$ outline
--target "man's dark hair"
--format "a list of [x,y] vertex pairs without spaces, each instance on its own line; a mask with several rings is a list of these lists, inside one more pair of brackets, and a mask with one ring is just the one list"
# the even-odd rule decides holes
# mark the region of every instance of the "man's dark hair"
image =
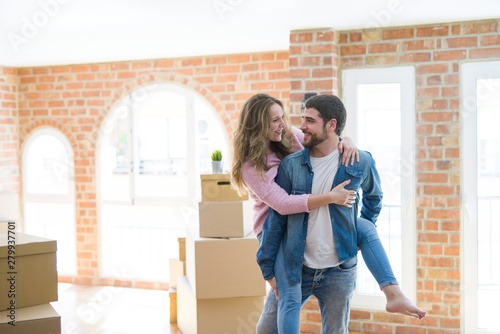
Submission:
[[336,119],[337,123],[335,133],[339,136],[341,135],[346,123],[346,110],[343,103],[337,96],[331,95],[317,95],[308,99],[305,103],[305,109],[312,108],[317,109],[322,119],[323,119],[324,125],[332,119]]

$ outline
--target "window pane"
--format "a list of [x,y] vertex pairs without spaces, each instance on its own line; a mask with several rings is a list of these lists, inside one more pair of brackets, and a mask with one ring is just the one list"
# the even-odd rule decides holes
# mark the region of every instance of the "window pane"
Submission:
[[[127,200],[130,198],[129,183],[129,168],[130,164],[129,149],[130,142],[128,124],[129,124],[128,111],[122,112],[117,110],[108,121],[110,131],[104,137],[103,144],[101,147],[101,179],[102,195],[105,200]],[[104,130],[106,134],[107,127],[105,126]]]
[[221,125],[213,111],[211,111],[207,105],[198,99],[195,102],[195,107],[197,123],[197,127],[199,151],[199,169],[202,174],[207,173],[211,173],[211,153],[215,150],[221,150],[223,154],[223,160],[225,163],[225,170],[229,168],[229,159],[225,156],[226,150],[224,138],[223,134],[221,132]]
[[187,104],[186,97],[180,94],[169,92],[151,92],[145,100],[141,102],[135,111],[137,131],[137,155],[139,168],[136,175],[135,184],[136,195],[148,197],[171,196],[180,197],[188,195],[187,161]]
[[[377,228],[379,236],[389,257],[395,276],[401,278],[401,147],[401,117],[400,84],[395,82],[390,84],[364,84],[358,85],[358,134],[359,146],[372,154],[376,162],[384,192],[383,207],[377,222]],[[362,260],[359,272],[359,294],[382,295],[379,286],[367,268]]]
[[75,237],[75,211],[73,203],[45,203],[25,202],[25,217],[26,231],[30,234],[57,240],[57,269],[60,274],[72,275],[76,275],[76,260]]
[[478,269],[478,328],[493,330],[500,330],[500,325],[497,320],[496,304],[494,302],[500,298],[500,245],[500,202],[499,190],[500,184],[500,133],[497,128],[500,121],[500,79],[479,79],[477,83],[477,174],[478,236]]
[[69,179],[72,175],[69,174],[73,168],[70,163],[66,150],[64,146],[59,139],[51,135],[40,135],[33,140],[27,149],[25,162],[26,170],[26,189],[29,194],[69,194]]
[[174,258],[178,256],[177,236],[185,236],[185,228],[190,225],[196,226],[198,217],[195,208],[162,206],[120,205],[103,205],[103,213],[102,217],[105,222],[102,229],[103,261],[103,275],[107,277],[113,277],[121,279],[131,279],[168,282],[169,278],[168,258]]

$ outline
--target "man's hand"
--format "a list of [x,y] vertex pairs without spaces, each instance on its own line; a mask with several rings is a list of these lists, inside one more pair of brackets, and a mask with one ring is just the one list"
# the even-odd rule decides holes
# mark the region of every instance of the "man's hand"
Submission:
[[268,280],[267,281],[275,293],[277,301],[278,300],[279,300],[278,288],[277,287],[276,278],[274,277]]

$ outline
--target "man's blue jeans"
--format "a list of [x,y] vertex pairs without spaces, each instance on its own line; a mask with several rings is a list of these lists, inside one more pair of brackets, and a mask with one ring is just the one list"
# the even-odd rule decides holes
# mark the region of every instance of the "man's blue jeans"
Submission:
[[289,284],[286,275],[283,271],[276,271],[276,277],[279,295],[278,308],[278,329],[279,333],[293,334],[300,334],[300,313],[302,305],[313,295],[317,298],[322,317],[323,333],[328,334],[347,334],[350,311],[350,302],[355,288],[357,263],[357,258],[355,257],[344,262],[340,265],[336,267],[323,269],[314,269],[303,266],[301,283],[295,284]]
[[[393,273],[387,256],[378,236],[377,231],[373,223],[358,216],[357,223],[357,230],[358,244],[361,250],[363,258],[369,269],[379,284],[380,288],[392,284],[398,284],[398,283]],[[273,290],[270,290],[262,313],[257,326],[257,334],[278,334],[277,317],[278,300],[277,301]],[[277,257],[275,267],[275,272],[284,272],[282,265],[282,256]],[[259,234],[258,239],[260,244],[263,234]]]

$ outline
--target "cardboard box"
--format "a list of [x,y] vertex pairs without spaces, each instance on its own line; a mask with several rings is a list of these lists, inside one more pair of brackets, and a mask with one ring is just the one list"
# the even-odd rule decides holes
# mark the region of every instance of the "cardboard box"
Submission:
[[240,196],[236,190],[232,188],[229,174],[200,174],[201,181],[202,195],[202,201],[205,202],[235,201],[241,201],[248,200],[248,194],[246,193]]
[[199,202],[199,219],[200,237],[242,238],[252,232],[253,228],[253,210],[249,201],[235,201],[231,202]]
[[185,242],[186,238],[184,237],[180,237],[178,238],[179,250],[179,260],[182,261],[186,261],[186,249]]
[[176,289],[177,287],[177,280],[178,276],[185,276],[186,274],[186,262],[175,259],[170,258],[169,261],[169,267],[170,279],[169,284],[170,288],[172,288]]
[[260,269],[256,261],[256,254],[259,246],[258,241],[255,237],[240,238],[234,239],[201,238],[196,228],[190,228],[188,232],[186,243],[186,273],[193,291],[197,299],[225,298],[257,296],[262,296],[266,295],[265,284]]
[[[56,241],[17,232],[14,234],[0,231],[0,309],[7,309],[13,300],[17,308],[49,303],[58,299],[57,292],[56,247]],[[11,254],[9,259],[9,245],[8,241],[11,241]]]
[[178,290],[170,288],[172,289],[169,289],[170,312],[170,323],[177,323],[177,291]]
[[48,302],[47,304],[40,305],[16,309],[15,312],[15,326],[13,326],[8,323],[12,319],[10,317],[12,313],[9,311],[0,312],[0,333],[5,334],[61,334],[61,317]]
[[179,277],[179,281],[177,301],[178,313],[178,328],[185,334],[212,334],[255,333],[257,324],[263,308],[264,302],[264,297],[219,298],[213,299],[196,299],[196,298],[186,277]]

